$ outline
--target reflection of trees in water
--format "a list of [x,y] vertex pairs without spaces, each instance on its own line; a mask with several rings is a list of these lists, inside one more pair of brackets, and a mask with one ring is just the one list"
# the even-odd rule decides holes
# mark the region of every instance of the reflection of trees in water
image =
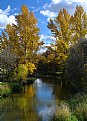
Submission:
[[28,85],[30,86],[26,86],[25,89],[25,94],[26,98],[29,98],[34,96],[35,92],[35,91],[32,85]]
[[76,94],[77,90],[76,92],[76,87],[72,85],[73,84],[66,82],[68,81],[64,82],[66,81],[61,81],[60,85],[55,86],[54,89],[54,93],[56,97],[59,97],[59,99],[66,99],[70,97],[75,94]]
[[36,111],[36,107],[33,102],[33,100],[32,102],[34,94],[34,90],[32,86],[32,85],[28,87],[26,87],[27,92],[26,90],[25,94],[21,95],[16,95],[6,99],[2,105],[1,106],[1,114],[2,112],[1,116],[1,120],[6,121],[17,121],[15,120],[24,121],[37,121],[38,119]]
[[[56,101],[56,100],[60,100],[65,99],[74,92],[72,87],[70,83],[63,80],[56,78],[52,78],[53,77],[49,78],[43,78],[39,79],[32,85],[26,86],[24,90],[24,93],[20,95],[18,94],[12,96],[8,98],[2,100],[1,105],[1,121],[41,121],[44,116],[45,115],[42,115],[43,110],[46,109],[46,116],[49,115],[50,108],[55,105]],[[41,115],[38,114],[41,113]],[[47,110],[48,108],[48,112]],[[51,115],[52,117],[52,114]]]
[[70,96],[76,93],[77,91],[75,85],[73,85],[73,83],[69,81],[69,82],[60,78],[52,77],[45,77],[41,79],[43,80],[42,81],[46,83],[51,85],[53,89],[53,93],[57,99],[66,99]]

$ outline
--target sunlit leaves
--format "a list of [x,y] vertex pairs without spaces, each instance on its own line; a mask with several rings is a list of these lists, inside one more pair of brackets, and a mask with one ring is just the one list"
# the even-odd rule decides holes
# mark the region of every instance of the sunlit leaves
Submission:
[[39,30],[37,26],[37,20],[32,12],[31,13],[25,5],[23,5],[21,9],[22,11],[22,13],[18,14],[16,17],[16,25],[12,24],[11,26],[10,24],[8,25],[7,26],[5,30],[5,33],[4,31],[2,37],[4,41],[2,42],[3,46],[11,46],[12,50],[17,54],[18,58],[20,58],[21,63],[27,60],[33,62],[34,62],[34,58],[36,54],[37,50],[38,51],[40,43],[39,39],[40,37],[38,35]]
[[27,62],[27,67],[30,74],[31,74],[35,71],[33,70],[36,70],[35,64],[29,62],[28,64]]
[[[11,24],[11,25],[9,24],[7,25],[5,30],[6,31],[2,32],[1,41],[1,46],[4,52],[5,49],[6,51],[6,48],[10,48],[10,52],[10,54],[8,54],[8,57],[6,55],[4,59],[5,63],[5,64],[9,64],[10,62],[10,66],[15,60],[16,63],[16,67],[17,65],[16,71],[18,71],[18,75],[16,72],[15,74],[19,76],[17,77],[23,79],[21,80],[26,80],[27,75],[28,73],[32,74],[36,68],[34,63],[37,63],[38,59],[37,58],[37,52],[39,49],[42,43],[38,40],[40,40],[39,34],[38,36],[39,30],[39,28],[37,26],[37,20],[34,15],[34,13],[29,11],[27,6],[23,5],[21,9],[21,13],[19,14],[15,17],[16,23],[17,24]],[[15,55],[16,58],[12,58],[14,59],[12,63],[11,59],[9,55],[14,55]],[[9,52],[7,49],[7,53]]]
[[74,15],[70,15],[66,10],[67,9],[64,9],[60,10],[60,11],[58,15],[53,21],[51,18],[49,24],[48,22],[48,27],[51,31],[52,33],[57,39],[66,41],[67,43],[69,42],[73,43],[73,41],[75,42],[76,40],[80,38],[84,38],[85,36],[86,34],[87,36],[87,15],[83,8],[84,7],[78,6],[76,6],[76,9]]
[[71,16],[71,21],[72,25],[73,35],[74,41],[76,41],[76,39],[81,38],[85,38],[85,36],[87,33],[87,16],[86,11],[85,13],[83,7],[79,6],[77,6],[75,11],[74,15]]
[[35,64],[28,62],[25,64],[19,64],[17,68],[16,68],[14,72],[14,77],[15,75],[16,80],[20,80],[20,79],[24,81],[25,80],[27,79],[28,74],[32,74],[36,69]]
[[51,29],[52,34],[56,37],[56,38],[62,40],[60,39],[67,41],[65,42],[69,41],[70,36],[70,32],[72,31],[68,31],[70,28],[70,20],[71,16],[70,15],[66,10],[67,9],[63,9],[62,11],[61,9],[58,15],[54,20],[54,22],[51,18],[50,21],[48,24],[48,28]]
[[15,78],[18,78],[18,81],[20,79],[24,81],[25,80],[26,80],[28,72],[28,69],[26,65],[24,64],[19,64],[19,66],[15,69],[14,74],[15,74]]
[[56,39],[55,43],[51,46],[54,51],[56,56],[55,57],[55,61],[56,59],[57,63],[61,63],[67,60],[69,53],[69,48],[78,41],[81,39],[79,38],[85,38],[85,37],[87,34],[87,15],[83,8],[84,7],[78,6],[76,6],[76,11],[75,9],[74,15],[70,15],[67,11],[66,9],[59,10],[61,11],[59,12],[57,17],[54,20],[50,19],[50,21],[48,23],[48,28],[51,30],[52,34]]

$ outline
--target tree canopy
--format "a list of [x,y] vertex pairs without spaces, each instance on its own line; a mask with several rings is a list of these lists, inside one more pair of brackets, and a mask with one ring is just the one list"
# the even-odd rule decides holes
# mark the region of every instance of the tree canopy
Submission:
[[[34,13],[29,11],[27,6],[23,5],[21,9],[21,13],[16,16],[15,18],[16,24],[9,24],[7,25],[5,30],[2,32],[1,41],[1,49],[2,53],[7,51],[10,50],[7,58],[7,56],[5,56],[2,54],[2,59],[3,58],[6,65],[7,65],[11,62],[7,60],[9,59],[8,58],[11,60],[12,59],[16,59],[13,61],[16,61],[16,67],[21,67],[18,65],[23,64],[23,67],[28,68],[28,72],[31,73],[33,73],[34,69],[36,69],[35,65],[33,64],[37,63],[38,59],[37,58],[37,53],[40,47],[40,46],[42,43],[40,40],[40,36],[38,35],[39,33],[39,28],[37,26],[37,22],[38,22],[34,15]],[[9,55],[15,55],[16,58],[10,58],[11,57],[13,57]],[[3,57],[4,56],[4,58]]]
[[25,5],[23,5],[21,9],[22,13],[18,14],[15,18],[16,22],[16,26],[15,24],[9,25],[11,24],[8,24],[5,30],[2,34],[2,40],[5,40],[3,41],[2,42],[2,47],[10,46],[11,50],[15,52],[17,55],[17,56],[21,62],[22,63],[27,60],[33,63],[34,63],[35,56],[39,48],[40,44],[41,44],[39,40],[40,38],[38,34],[39,32],[39,28],[37,26],[37,20],[32,12],[31,13]]
[[[61,9],[56,18],[53,19],[53,21],[50,17],[50,21],[48,23],[47,27],[51,30],[52,36],[56,37],[55,38],[54,42],[50,45],[52,46],[47,47],[47,51],[43,54],[43,58],[42,59],[45,64],[44,65],[46,64],[46,68],[50,68],[50,70],[53,70],[53,73],[57,71],[66,71],[65,67],[68,59],[69,58],[71,53],[70,51],[72,47],[73,46],[74,46],[78,43],[85,38],[86,38],[87,34],[87,16],[86,12],[85,12],[83,7],[79,6],[76,6],[76,9],[73,15],[69,14],[65,8],[63,9]],[[53,66],[53,65],[55,65],[57,66]],[[47,65],[48,62],[48,67]],[[51,64],[52,66],[51,68]],[[56,69],[53,69],[54,68]]]
[[67,11],[66,9],[61,9],[59,13],[58,12],[58,16],[53,20],[51,18],[49,23],[48,21],[48,27],[51,31],[53,36],[57,37],[56,38],[56,40],[61,40],[67,42],[68,44],[72,43],[76,41],[80,38],[85,38],[85,37],[87,34],[87,15],[83,8],[84,7],[78,6],[76,6],[76,9],[73,15],[70,15]]

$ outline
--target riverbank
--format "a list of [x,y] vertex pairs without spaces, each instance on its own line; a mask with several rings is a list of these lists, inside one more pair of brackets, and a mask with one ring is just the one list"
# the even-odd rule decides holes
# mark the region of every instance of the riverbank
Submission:
[[6,97],[10,95],[10,94],[22,92],[24,86],[27,85],[32,84],[35,80],[37,78],[33,77],[30,77],[29,79],[28,77],[26,81],[18,82],[0,82],[0,97]]
[[74,96],[76,97],[73,97],[70,99],[62,102],[57,105],[55,111],[53,118],[53,120],[51,121],[87,121],[87,94],[82,94],[84,95],[78,94],[76,95]]
[[8,83],[6,82],[0,82],[0,97],[7,97],[10,93],[11,95],[11,90]]
[[[0,101],[1,101],[2,113],[2,120],[5,121],[7,118],[8,115],[8,121],[15,120],[18,116],[20,120],[24,119],[25,121],[29,120],[33,121],[34,116],[35,114],[38,119],[34,119],[35,121],[37,120],[41,121],[41,119],[44,119],[44,121],[48,121],[48,117],[49,117],[49,121],[86,121],[87,113],[87,94],[75,94],[73,97],[73,95],[68,98],[66,97],[70,95],[71,95],[70,91],[70,86],[66,85],[64,82],[64,85],[58,81],[55,77],[54,80],[51,76],[49,79],[49,77],[47,78],[37,78],[34,83],[30,85],[23,86],[21,87],[25,87],[25,91],[24,89],[23,92],[19,90],[20,93],[16,92],[13,94],[5,98],[1,98]],[[18,83],[15,83],[14,89],[18,88],[19,87]],[[3,118],[3,113],[5,112],[6,113]],[[11,112],[14,112],[14,115],[12,115],[13,113],[11,115]],[[9,113],[12,117],[10,119],[9,115]],[[31,117],[31,111],[33,115]],[[68,89],[69,86],[69,90]],[[4,109],[3,108],[4,105]],[[38,111],[37,109],[38,107]],[[25,114],[24,112],[25,110]],[[69,92],[69,95],[68,93]],[[4,104],[3,103],[4,101]]]

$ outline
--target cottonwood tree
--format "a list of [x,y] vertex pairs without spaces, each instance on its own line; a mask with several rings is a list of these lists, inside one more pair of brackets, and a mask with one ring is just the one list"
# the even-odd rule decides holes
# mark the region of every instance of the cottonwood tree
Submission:
[[5,30],[2,34],[2,37],[4,41],[3,40],[2,45],[3,47],[10,46],[11,46],[13,52],[14,51],[16,53],[19,58],[19,60],[22,62],[20,63],[25,63],[26,59],[27,60],[30,62],[34,63],[36,60],[35,61],[36,54],[39,48],[41,43],[40,42],[39,40],[40,38],[38,34],[39,32],[39,28],[37,26],[37,20],[32,12],[31,13],[25,5],[23,5],[21,9],[22,11],[22,13],[21,13],[15,17],[16,22],[16,26],[15,24],[9,25],[11,24],[8,24]]
[[49,23],[48,21],[48,27],[51,31],[53,36],[57,37],[56,38],[56,40],[59,40],[67,42],[69,45],[71,41],[72,44],[72,41],[77,41],[77,39],[81,38],[85,38],[85,37],[87,34],[87,15],[83,8],[84,7],[78,6],[76,6],[76,11],[75,9],[74,15],[70,15],[67,11],[68,10],[64,9],[60,10],[59,14],[58,15],[53,21],[51,18]]
[[66,9],[62,9],[58,14],[58,15],[54,20],[50,19],[50,21],[48,23],[48,27],[51,31],[52,33],[52,37],[53,35],[56,39],[56,41],[52,44],[51,49],[52,47],[52,51],[54,51],[56,55],[55,57],[56,63],[56,64],[60,64],[58,63],[65,65],[63,64],[67,61],[69,54],[69,49],[70,49],[73,44],[74,46],[74,44],[79,42],[80,38],[85,38],[87,34],[87,15],[83,8],[84,7],[78,6],[76,6],[76,11],[75,9],[74,15],[70,15],[67,11]]
[[72,39],[75,43],[76,42],[80,39],[78,38],[82,39],[80,38],[86,38],[87,32],[87,15],[83,8],[84,7],[78,6],[76,6],[76,9],[74,15],[71,16],[71,20],[72,30],[73,35],[72,33],[73,36]]
[[[10,47],[11,52],[16,54],[17,60],[17,65],[21,64],[25,64],[27,67],[27,68],[31,66],[32,68],[32,64],[38,63],[37,62],[37,51],[39,50],[40,46],[42,43],[41,41],[40,43],[40,38],[38,34],[39,32],[39,28],[37,26],[37,20],[34,15],[34,13],[29,11],[27,7],[28,6],[23,5],[21,9],[21,13],[16,16],[15,18],[16,24],[8,24],[4,32],[2,32],[1,40],[2,40],[1,46],[3,50],[4,49]],[[31,68],[32,72],[34,71]]]

